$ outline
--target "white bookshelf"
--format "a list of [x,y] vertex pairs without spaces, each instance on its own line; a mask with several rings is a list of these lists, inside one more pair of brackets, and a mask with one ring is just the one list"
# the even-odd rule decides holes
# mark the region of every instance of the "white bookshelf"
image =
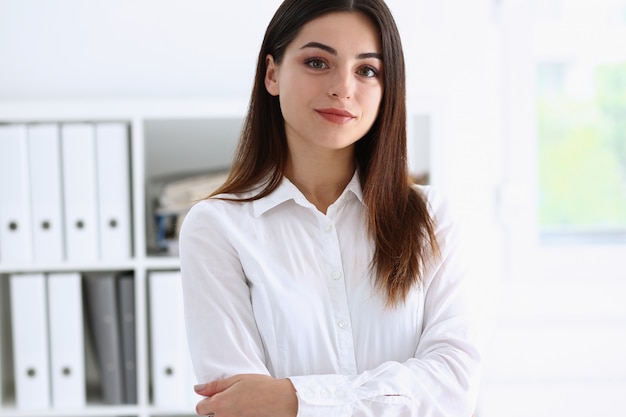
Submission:
[[[0,102],[0,124],[19,123],[124,122],[130,127],[131,203],[133,256],[130,260],[119,262],[78,262],[7,264],[0,261],[0,415],[8,417],[85,416],[115,416],[136,417],[196,415],[193,407],[180,409],[163,409],[155,406],[151,393],[148,299],[148,276],[151,271],[178,270],[178,259],[174,256],[152,254],[149,250],[149,210],[146,203],[146,185],[159,176],[207,171],[227,168],[236,144],[247,105],[247,100],[217,100],[132,100]],[[101,399],[88,397],[87,407],[76,410],[49,409],[35,412],[18,410],[15,405],[14,382],[12,362],[9,281],[10,274],[39,272],[47,273],[65,271],[89,272],[98,271],[132,271],[135,279],[135,294],[137,398],[137,405],[102,405]]]

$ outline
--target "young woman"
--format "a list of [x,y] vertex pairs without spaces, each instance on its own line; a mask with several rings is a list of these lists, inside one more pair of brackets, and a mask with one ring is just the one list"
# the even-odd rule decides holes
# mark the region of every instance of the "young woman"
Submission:
[[480,356],[475,342],[464,287],[465,274],[456,249],[455,230],[445,203],[432,188],[410,184],[407,167],[404,63],[399,35],[393,18],[382,0],[285,0],[270,22],[262,45],[248,114],[229,178],[215,194],[196,204],[186,217],[180,236],[180,255],[188,336],[194,366],[199,382],[195,392],[207,397],[197,404],[196,413],[218,417],[345,416],[471,416],[476,401]]

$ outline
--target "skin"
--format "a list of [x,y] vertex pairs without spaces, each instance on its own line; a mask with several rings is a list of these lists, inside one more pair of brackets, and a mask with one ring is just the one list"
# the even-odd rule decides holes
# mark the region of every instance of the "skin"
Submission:
[[[371,127],[376,118],[383,93],[382,78],[383,63],[380,58],[381,51],[376,27],[361,13],[335,13],[315,19],[304,26],[299,34],[288,47],[281,63],[277,65],[271,55],[266,57],[268,67],[265,82],[268,93],[279,97],[284,119],[289,152],[285,174],[321,212],[325,212],[328,206],[337,199],[351,178],[355,170],[354,155],[354,145]],[[341,117],[332,113],[345,111],[355,117]]]
[[[366,134],[376,119],[383,93],[381,49],[377,29],[364,15],[354,12],[341,12],[322,16],[307,23],[287,48],[282,61],[278,64],[270,54],[266,58],[267,67],[265,85],[268,92],[280,99],[289,151],[285,174],[322,213],[338,198],[352,177],[355,169],[354,153],[355,143]],[[245,374],[197,385],[195,391],[206,398],[197,403],[196,411],[200,416],[214,413],[216,417],[295,417],[298,409],[296,392],[289,379],[278,379],[265,375]]]

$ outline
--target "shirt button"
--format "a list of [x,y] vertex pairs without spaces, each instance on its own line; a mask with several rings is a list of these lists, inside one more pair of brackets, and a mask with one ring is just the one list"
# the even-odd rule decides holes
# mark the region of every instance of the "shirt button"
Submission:
[[333,229],[333,225],[331,224],[327,224],[324,229],[327,232],[331,232]]
[[331,276],[334,280],[338,280],[340,279],[342,275],[341,272],[337,271],[333,271],[335,272],[332,272]]
[[338,326],[342,329],[344,329],[348,327],[348,322],[346,320],[342,320],[338,322]]
[[330,397],[330,393],[326,390],[322,390],[320,394],[321,397],[325,399],[328,399]]
[[345,394],[344,391],[340,390],[337,390],[335,393],[335,397],[339,399],[341,399],[345,398]]

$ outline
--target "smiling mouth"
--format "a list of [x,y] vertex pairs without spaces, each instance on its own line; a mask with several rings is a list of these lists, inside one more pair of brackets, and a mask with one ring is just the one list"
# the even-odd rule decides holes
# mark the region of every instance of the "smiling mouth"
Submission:
[[316,111],[320,116],[329,121],[338,124],[345,124],[355,119],[355,116],[351,113],[347,111],[338,109],[334,109],[330,108],[331,109],[317,109]]

